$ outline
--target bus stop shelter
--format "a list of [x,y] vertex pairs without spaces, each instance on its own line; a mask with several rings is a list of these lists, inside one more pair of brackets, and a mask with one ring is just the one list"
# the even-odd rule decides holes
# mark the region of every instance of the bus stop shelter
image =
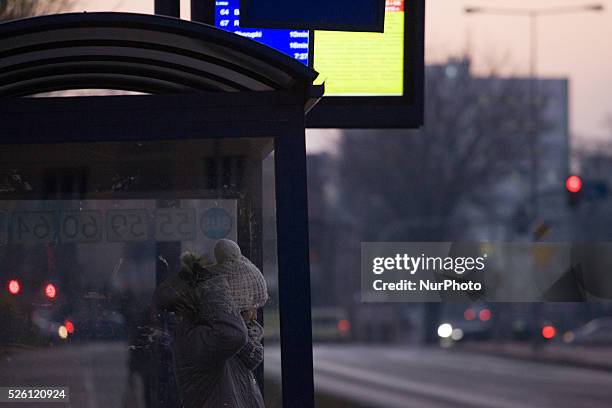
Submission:
[[[99,335],[89,325],[116,314],[134,351],[135,326],[146,318],[149,292],[176,266],[181,250],[208,247],[218,238],[234,238],[246,256],[259,266],[268,280],[278,317],[272,319],[279,328],[282,381],[282,400],[285,407],[313,407],[313,393],[304,116],[323,92],[312,83],[317,73],[277,51],[210,26],[162,16],[115,13],[80,13],[31,18],[0,24],[0,173],[5,186],[0,193],[0,238],[3,267],[23,284],[22,298],[1,294],[6,319],[26,315],[36,338],[27,340],[15,326],[5,325],[3,336],[50,347],[62,340],[45,337],[43,328],[68,318],[75,320],[74,347]],[[158,372],[153,406],[172,406],[172,391],[163,380],[165,374]],[[97,89],[129,92],[108,95],[59,97],[58,91]],[[53,281],[58,295],[39,303],[39,286]],[[130,351],[130,364],[138,366],[138,358]],[[122,336],[114,329],[109,338]],[[162,362],[169,357],[159,353]],[[78,338],[88,331],[89,338]]]

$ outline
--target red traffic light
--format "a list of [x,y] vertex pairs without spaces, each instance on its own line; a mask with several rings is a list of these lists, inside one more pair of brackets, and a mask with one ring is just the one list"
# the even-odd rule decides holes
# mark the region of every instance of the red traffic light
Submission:
[[556,330],[554,326],[550,325],[547,325],[542,328],[542,332],[541,333],[543,338],[549,340],[555,337],[556,335]]
[[51,283],[47,284],[44,290],[44,295],[50,299],[52,299],[56,297],[57,293],[56,287],[52,284]]
[[9,293],[13,295],[17,295],[19,293],[21,289],[20,284],[18,280],[17,280],[14,279],[9,281],[8,286]]
[[571,193],[577,193],[581,191],[582,187],[582,181],[580,177],[574,175],[569,177],[568,177],[566,181],[566,189]]

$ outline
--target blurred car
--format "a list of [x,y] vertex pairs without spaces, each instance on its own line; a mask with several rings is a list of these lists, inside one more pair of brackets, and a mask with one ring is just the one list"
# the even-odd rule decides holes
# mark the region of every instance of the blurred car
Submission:
[[441,323],[438,330],[438,335],[442,338],[451,338],[456,341],[463,340],[486,340],[491,337],[493,325],[493,312],[485,304],[475,303],[465,307],[459,304],[449,305],[442,311]]
[[612,317],[601,317],[591,321],[576,330],[565,333],[564,337],[564,341],[569,344],[599,346],[612,346]]
[[345,309],[338,307],[314,307],[312,310],[312,329],[313,341],[318,342],[340,342],[350,340],[351,325],[348,319],[348,314]]

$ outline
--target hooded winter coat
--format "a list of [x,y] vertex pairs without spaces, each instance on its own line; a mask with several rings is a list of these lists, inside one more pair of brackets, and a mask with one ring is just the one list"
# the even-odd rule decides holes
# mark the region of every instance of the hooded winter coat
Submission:
[[179,278],[173,278],[161,284],[155,294],[155,302],[160,307],[169,310],[176,310],[179,314],[179,320],[173,336],[173,349],[175,361],[175,373],[185,408],[264,408],[263,400],[252,370],[260,364],[263,359],[263,348],[258,337],[256,328],[252,330],[248,329],[232,301],[230,289],[226,277],[211,272],[193,288]]

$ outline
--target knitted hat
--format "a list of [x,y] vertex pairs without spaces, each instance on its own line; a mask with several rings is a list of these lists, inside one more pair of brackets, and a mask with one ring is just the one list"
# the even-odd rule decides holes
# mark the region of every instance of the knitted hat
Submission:
[[267,286],[264,277],[258,268],[248,259],[242,255],[239,247],[235,242],[225,239],[221,239],[215,244],[214,253],[217,263],[207,268],[212,272],[226,276],[230,287],[232,297],[235,305],[240,311],[263,307],[268,299]]

